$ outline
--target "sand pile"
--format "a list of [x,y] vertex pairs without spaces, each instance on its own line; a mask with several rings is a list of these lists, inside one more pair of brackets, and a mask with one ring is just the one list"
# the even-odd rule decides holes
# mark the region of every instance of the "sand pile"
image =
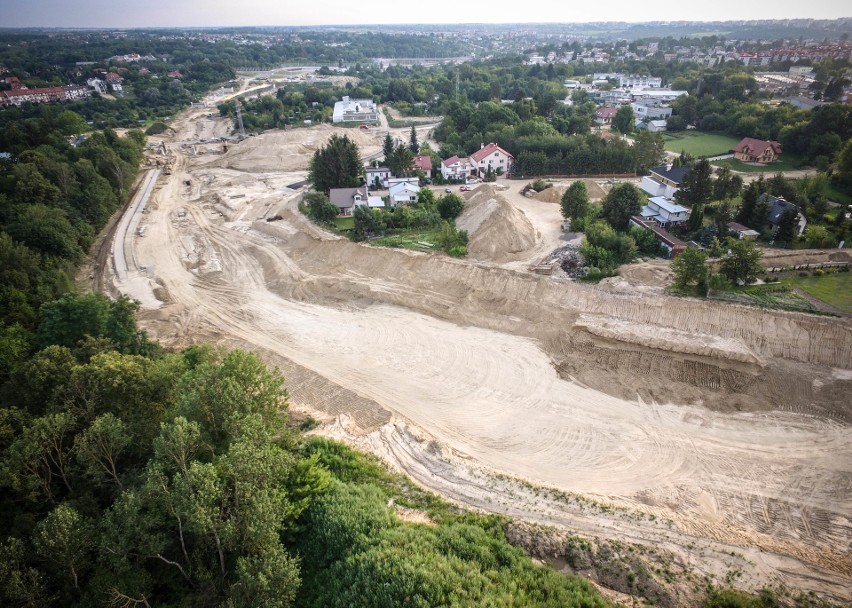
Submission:
[[228,152],[216,160],[216,166],[242,171],[254,172],[295,171],[306,169],[309,161],[314,152],[326,143],[332,134],[346,135],[357,144],[362,157],[377,152],[381,149],[381,142],[377,137],[366,133],[359,129],[347,129],[335,128],[329,125],[318,125],[314,127],[271,132],[260,135],[229,146]]
[[534,198],[539,201],[549,203],[560,203],[562,196],[565,192],[565,188],[551,187],[535,194]]
[[477,260],[486,260],[501,263],[516,259],[517,255],[533,247],[536,241],[536,231],[524,213],[513,206],[491,186],[481,186],[475,190],[467,201],[463,212],[457,220],[457,228],[468,231],[469,237],[468,251],[470,258]]
[[[560,203],[563,195],[568,187],[556,187],[554,186],[536,194],[532,197],[539,201],[549,203]],[[598,183],[590,179],[580,180],[585,183],[587,189],[589,200],[593,202],[599,201],[605,197],[606,193]]]

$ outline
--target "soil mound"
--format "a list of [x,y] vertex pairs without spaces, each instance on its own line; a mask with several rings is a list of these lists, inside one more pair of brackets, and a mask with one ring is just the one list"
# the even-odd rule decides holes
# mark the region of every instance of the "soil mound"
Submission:
[[469,235],[468,254],[472,259],[502,263],[515,260],[521,253],[533,247],[536,241],[536,231],[524,213],[514,207],[491,186],[481,186],[475,190],[467,201],[463,212],[457,220],[458,229],[467,230]]
[[[563,195],[568,187],[551,187],[535,194],[533,198],[542,202],[551,203],[560,203]],[[590,179],[583,179],[587,189],[589,200],[593,202],[599,201],[605,197],[606,193],[598,183]]]
[[314,127],[271,132],[248,138],[239,143],[229,146],[228,152],[218,159],[216,165],[222,167],[242,171],[258,173],[303,170],[312,154],[327,142],[332,134],[345,135],[356,143],[362,156],[373,154],[381,149],[381,142],[376,136],[368,134],[359,129],[347,129],[335,128],[329,125],[319,125]]
[[551,203],[560,203],[565,190],[564,188],[551,187],[535,194],[534,198],[542,202]]

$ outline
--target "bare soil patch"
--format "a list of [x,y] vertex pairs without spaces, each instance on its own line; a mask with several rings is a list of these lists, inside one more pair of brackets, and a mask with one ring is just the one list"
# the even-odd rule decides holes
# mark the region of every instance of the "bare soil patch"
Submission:
[[[322,127],[252,137],[222,156],[190,157],[180,150],[173,176],[163,176],[146,221],[146,238],[127,237],[135,258],[170,301],[143,314],[143,324],[153,335],[175,346],[204,340],[254,349],[284,368],[294,402],[330,422],[324,431],[370,450],[425,485],[467,505],[601,537],[627,539],[647,546],[666,545],[687,563],[722,581],[727,568],[753,564],[754,580],[737,582],[746,587],[779,581],[846,601],[852,599],[852,560],[846,550],[852,540],[852,403],[852,321],[676,298],[640,289],[620,290],[531,274],[525,267],[563,244],[558,206],[523,197],[514,183],[502,194],[485,185],[471,194],[458,225],[471,231],[471,259],[372,247],[343,240],[308,222],[295,208],[300,194],[285,187],[304,175],[309,156],[335,129]],[[175,120],[176,138],[193,133],[193,114]],[[107,275],[117,290],[133,295],[138,285]],[[263,221],[275,213],[281,221]]]

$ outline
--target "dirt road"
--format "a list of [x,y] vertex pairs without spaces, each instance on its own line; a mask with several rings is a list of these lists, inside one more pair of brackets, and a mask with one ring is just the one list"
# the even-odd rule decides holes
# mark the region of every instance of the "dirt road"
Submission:
[[[479,191],[495,209],[510,205],[514,212],[485,217],[476,228],[494,230],[497,221],[531,225],[534,241],[512,259],[455,260],[442,255],[375,248],[345,241],[310,224],[296,210],[299,195],[285,186],[305,177],[304,167],[313,149],[336,129],[320,127],[251,138],[222,153],[191,157],[179,149],[174,175],[162,177],[153,195],[144,239],[127,232],[138,264],[145,267],[150,288],[112,276],[118,290],[143,300],[143,325],[158,339],[177,346],[205,340],[255,349],[286,370],[292,403],[329,421],[326,431],[372,449],[425,485],[467,504],[587,532],[672,548],[713,577],[736,565],[732,551],[752,562],[753,578],[740,584],[752,588],[779,581],[839,599],[852,600],[852,440],[849,396],[852,385],[852,326],[847,320],[758,310],[585,285],[533,275],[523,267],[561,242],[557,205],[527,199],[516,192]],[[178,118],[176,141],[197,133],[200,112]],[[610,509],[580,507],[592,504],[615,505]],[[361,148],[382,144],[377,136]]]

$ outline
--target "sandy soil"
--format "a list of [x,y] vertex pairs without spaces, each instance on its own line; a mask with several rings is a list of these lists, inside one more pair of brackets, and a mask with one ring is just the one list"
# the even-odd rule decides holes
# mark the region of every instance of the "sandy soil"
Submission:
[[[461,223],[469,222],[472,240],[485,233],[482,259],[455,260],[442,255],[377,248],[345,241],[310,224],[295,208],[300,194],[286,187],[301,178],[312,150],[338,129],[326,126],[250,138],[223,155],[189,156],[178,148],[176,170],[152,194],[145,238],[128,234],[136,262],[147,271],[160,305],[145,304],[142,324],[157,338],[176,347],[202,340],[254,349],[284,369],[293,406],[309,410],[330,423],[325,431],[374,451],[421,483],[465,504],[596,535],[667,547],[710,576],[720,576],[740,558],[752,577],[739,583],[747,589],[778,581],[841,600],[852,600],[852,406],[852,324],[848,320],[762,310],[668,297],[654,292],[587,285],[531,274],[525,268],[563,243],[558,206],[520,196],[518,182],[499,194],[486,185],[470,195]],[[200,112],[178,118],[176,139],[195,135]],[[115,277],[115,288],[134,297],[136,285]]]

